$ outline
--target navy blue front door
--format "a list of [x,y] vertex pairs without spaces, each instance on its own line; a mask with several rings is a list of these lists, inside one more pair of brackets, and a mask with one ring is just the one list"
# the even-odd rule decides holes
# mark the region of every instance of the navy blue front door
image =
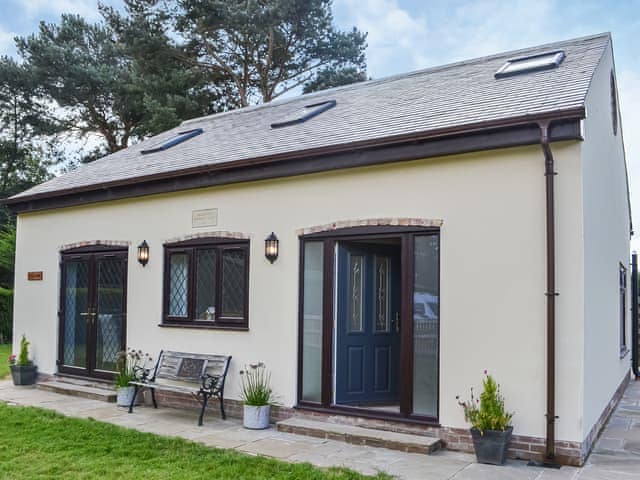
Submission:
[[386,404],[399,402],[398,379],[399,361],[400,251],[399,246],[350,243],[339,243],[338,253],[336,367],[336,403],[348,405]]

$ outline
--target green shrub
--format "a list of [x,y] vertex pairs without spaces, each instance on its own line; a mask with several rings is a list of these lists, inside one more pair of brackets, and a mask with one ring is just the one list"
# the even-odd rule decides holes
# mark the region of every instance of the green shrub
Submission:
[[20,341],[20,350],[16,361],[16,365],[21,366],[27,366],[32,364],[32,360],[29,360],[28,349],[30,342],[28,342],[25,335],[23,334]]
[[458,395],[456,398],[459,404],[464,410],[465,420],[482,433],[486,430],[496,430],[505,431],[511,424],[513,413],[505,412],[504,399],[500,393],[500,388],[494,378],[485,372],[485,377],[483,381],[483,391],[478,399],[474,397],[473,388],[471,388],[471,399],[468,401],[460,401]]

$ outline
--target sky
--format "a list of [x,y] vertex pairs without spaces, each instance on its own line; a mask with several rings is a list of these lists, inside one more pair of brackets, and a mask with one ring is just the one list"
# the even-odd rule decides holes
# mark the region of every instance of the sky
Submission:
[[[608,31],[612,34],[625,145],[631,185],[632,207],[635,229],[639,232],[631,246],[640,252],[640,0],[535,0],[334,0],[333,9],[336,24],[345,30],[354,26],[368,33],[367,63],[369,76],[376,78],[525,47]],[[64,12],[80,14],[91,21],[99,18],[95,0],[0,0],[0,54],[14,54],[13,37],[34,32],[41,20],[54,21]],[[106,4],[121,6],[122,0],[102,0]]]

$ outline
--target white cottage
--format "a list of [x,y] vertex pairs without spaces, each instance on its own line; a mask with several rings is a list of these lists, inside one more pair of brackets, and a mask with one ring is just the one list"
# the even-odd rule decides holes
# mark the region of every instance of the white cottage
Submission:
[[[631,228],[628,188],[610,34],[602,34],[457,63],[186,121],[180,126],[56,178],[6,200],[18,216],[14,332],[28,335],[43,380],[67,376],[111,378],[117,351],[127,346],[157,354],[161,349],[233,355],[225,396],[231,413],[238,400],[238,372],[247,362],[264,361],[273,373],[273,386],[281,401],[277,418],[309,414],[389,429],[437,434],[452,449],[471,449],[464,417],[455,397],[479,385],[485,368],[499,379],[509,409],[516,411],[511,456],[581,464],[630,376],[630,318],[627,288]],[[140,262],[138,245],[148,245],[148,263]],[[277,239],[276,249],[265,252],[265,238]],[[178,395],[163,400],[180,404]]]

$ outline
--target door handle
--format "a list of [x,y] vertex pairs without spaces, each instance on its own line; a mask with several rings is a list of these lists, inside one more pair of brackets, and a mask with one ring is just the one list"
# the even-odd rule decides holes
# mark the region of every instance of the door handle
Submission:
[[400,331],[400,316],[399,312],[396,312],[395,315],[394,323],[395,325],[395,329],[396,333],[399,333]]
[[87,320],[91,324],[94,320],[97,314],[94,312],[83,312],[79,315],[83,317],[88,317]]

